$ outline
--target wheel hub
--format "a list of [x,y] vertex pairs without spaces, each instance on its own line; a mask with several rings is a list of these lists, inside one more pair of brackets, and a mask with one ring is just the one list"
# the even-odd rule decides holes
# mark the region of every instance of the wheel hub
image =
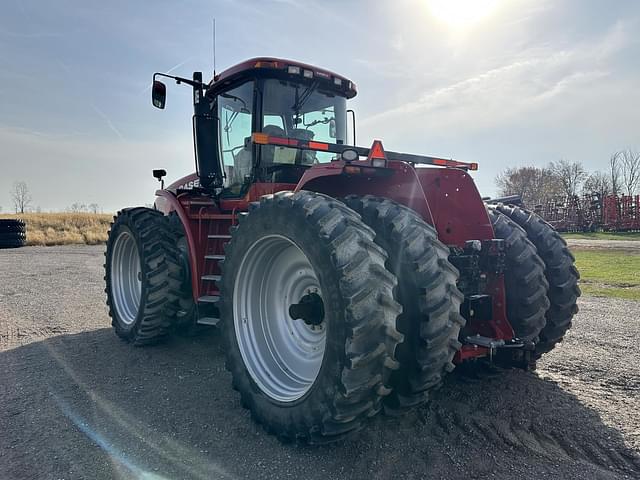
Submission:
[[292,319],[297,320],[301,319],[306,324],[310,326],[320,326],[324,320],[324,305],[321,297],[315,292],[309,292],[300,299],[299,303],[289,305],[289,314]]

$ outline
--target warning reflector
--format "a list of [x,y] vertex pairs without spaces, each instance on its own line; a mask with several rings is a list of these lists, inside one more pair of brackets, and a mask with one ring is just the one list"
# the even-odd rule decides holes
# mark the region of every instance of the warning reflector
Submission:
[[383,148],[381,140],[374,140],[373,144],[369,152],[368,157],[368,162],[374,167],[382,168],[386,167],[387,161],[386,154]]

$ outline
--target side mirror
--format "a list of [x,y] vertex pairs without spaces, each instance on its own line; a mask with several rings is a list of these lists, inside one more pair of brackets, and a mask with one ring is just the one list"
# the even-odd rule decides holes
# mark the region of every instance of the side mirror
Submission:
[[166,170],[162,169],[155,169],[151,172],[153,172],[153,177],[157,179],[161,184],[161,189],[164,189],[164,182],[163,177],[166,176]]
[[152,88],[152,102],[155,107],[160,109],[164,109],[166,100],[166,88],[165,84],[157,80],[154,80]]
[[166,170],[162,169],[155,169],[152,171],[154,178],[160,180],[167,174]]

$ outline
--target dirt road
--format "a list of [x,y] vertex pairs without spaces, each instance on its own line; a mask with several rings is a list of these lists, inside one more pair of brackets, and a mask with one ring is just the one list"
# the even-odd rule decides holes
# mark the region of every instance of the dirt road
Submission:
[[610,240],[588,239],[578,239],[570,238],[566,240],[568,245],[573,248],[590,249],[601,249],[605,248],[611,250],[618,250],[636,252],[640,251],[640,240]]
[[484,377],[452,374],[427,407],[401,419],[378,416],[362,433],[344,443],[322,447],[283,445],[256,426],[242,407],[225,370],[220,342],[215,331],[197,338],[177,338],[167,344],[150,348],[131,348],[112,334],[103,299],[102,247],[30,247],[17,250],[0,250],[0,479],[148,478],[153,479],[265,478],[462,479],[476,478],[595,479],[640,478],[640,366],[637,350],[640,327],[637,302],[583,298],[575,327],[563,346],[546,357],[535,374],[518,371],[492,371]]

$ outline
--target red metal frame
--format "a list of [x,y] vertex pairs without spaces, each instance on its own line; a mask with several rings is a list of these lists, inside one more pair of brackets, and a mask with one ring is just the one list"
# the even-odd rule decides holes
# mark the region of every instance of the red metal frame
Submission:
[[[470,175],[464,170],[452,168],[416,168],[405,162],[388,161],[385,168],[372,169],[367,161],[335,162],[315,165],[305,171],[298,184],[254,183],[241,198],[220,198],[218,205],[210,198],[200,193],[178,190],[179,186],[187,185],[195,179],[195,175],[188,176],[169,186],[167,190],[159,190],[156,207],[167,214],[174,210],[184,224],[190,251],[190,259],[194,300],[204,294],[218,293],[207,289],[200,281],[206,267],[201,261],[209,248],[213,254],[223,254],[223,242],[210,246],[206,236],[214,229],[225,233],[235,221],[237,212],[247,211],[250,202],[256,201],[263,195],[284,190],[311,190],[337,198],[350,194],[363,195],[367,194],[385,197],[412,208],[427,222],[436,228],[440,240],[447,245],[462,247],[468,239],[487,240],[494,238],[494,231],[480,195]],[[471,333],[497,339],[509,340],[514,338],[514,332],[507,318],[505,292],[503,276],[488,273],[486,293],[492,295],[493,307],[493,317],[491,321],[469,321],[465,330]],[[458,363],[473,357],[487,356],[488,349],[465,344],[453,360]],[[348,174],[354,167],[363,167],[359,174]]]

